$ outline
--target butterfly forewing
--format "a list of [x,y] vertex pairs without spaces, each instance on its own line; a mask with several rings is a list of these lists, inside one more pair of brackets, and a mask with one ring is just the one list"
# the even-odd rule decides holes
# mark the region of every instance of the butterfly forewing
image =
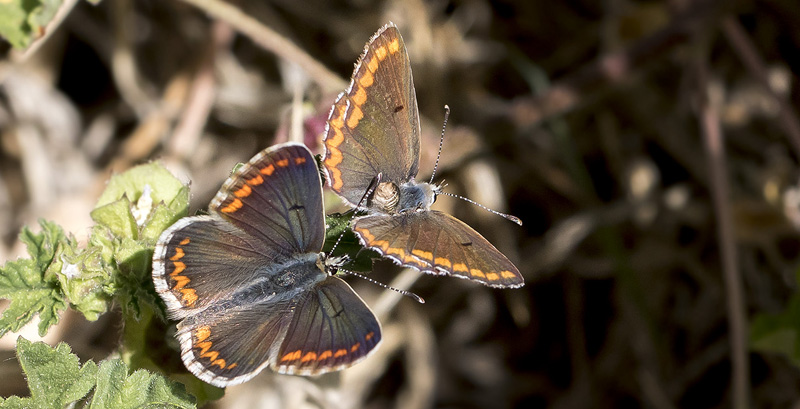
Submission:
[[203,309],[251,281],[263,270],[263,266],[284,261],[287,259],[281,248],[255,238],[215,215],[189,217],[182,219],[163,233],[154,253],[153,277],[156,290],[166,302],[170,318],[179,319]]
[[[258,154],[228,179],[210,205],[210,210],[244,231],[286,254],[320,251],[324,240],[324,217],[320,178],[314,158],[304,145],[284,144]],[[293,188],[275,188],[288,186]]]
[[325,152],[323,163],[327,173],[330,186],[353,205],[357,204],[376,175],[381,172],[384,180],[400,184],[415,176],[418,171],[420,143],[418,109],[409,59],[405,46],[397,28],[390,24],[381,29],[370,41],[357,65],[349,88],[339,96],[330,113],[324,140]]

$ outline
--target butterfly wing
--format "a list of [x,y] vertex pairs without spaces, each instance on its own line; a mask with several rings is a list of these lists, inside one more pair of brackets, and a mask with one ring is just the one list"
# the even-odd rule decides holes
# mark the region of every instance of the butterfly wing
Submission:
[[161,234],[156,246],[153,259],[153,278],[156,289],[167,305],[170,317],[177,319],[196,313],[250,280],[267,265],[282,262],[297,254],[320,251],[324,238],[324,217],[320,177],[313,157],[305,146],[298,144],[281,144],[264,150],[239,169],[227,180],[210,205],[211,215],[183,218]]
[[395,215],[367,215],[354,220],[353,229],[363,244],[402,265],[416,268],[427,273],[452,275],[457,277],[470,279],[494,287],[521,287],[525,281],[514,264],[510,261],[480,234],[466,224],[452,216],[438,211],[424,211],[420,212],[406,212]]
[[249,235],[216,215],[187,217],[180,220],[162,233],[154,251],[153,264],[153,279],[156,290],[167,305],[168,315],[174,319],[180,319],[203,310],[208,306],[227,296],[234,290],[252,281],[265,265],[286,259],[281,254],[282,248],[272,246]]
[[182,352],[181,356],[186,367],[196,376],[206,382],[219,387],[226,387],[244,382],[254,377],[273,362],[276,350],[284,336],[291,318],[291,311],[295,303],[290,299],[283,298],[254,304],[235,305],[227,301],[218,305],[230,308],[215,308],[214,311],[190,317],[178,324],[178,337]]
[[317,284],[298,301],[289,327],[277,357],[277,370],[282,373],[305,375],[313,375],[342,369],[351,366],[368,356],[381,341],[381,327],[375,316],[364,302],[347,283],[336,277],[331,276]]
[[308,149],[303,144],[285,143],[266,149],[255,156],[246,164],[239,168],[225,183],[210,204],[209,210],[254,237],[264,242],[283,255],[321,251],[324,239],[324,216],[321,181],[315,160]]
[[354,71],[350,86],[336,101],[329,116],[324,141],[325,152],[323,162],[328,181],[333,190],[355,206],[367,190],[374,177],[381,173],[384,180],[400,184],[415,176],[418,171],[420,143],[419,116],[409,58],[403,41],[398,30],[392,23],[377,32],[368,43]]

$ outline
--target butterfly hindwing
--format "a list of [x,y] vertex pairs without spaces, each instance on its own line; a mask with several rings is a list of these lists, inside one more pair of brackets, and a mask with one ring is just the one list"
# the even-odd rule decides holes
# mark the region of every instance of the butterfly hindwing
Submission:
[[373,249],[398,263],[416,268],[427,273],[452,275],[457,277],[470,279],[493,287],[520,287],[524,281],[517,268],[500,252],[476,231],[461,221],[447,214],[433,210],[417,212],[406,212],[395,215],[374,214],[357,218],[354,223],[353,230],[364,245]]
[[297,302],[293,318],[279,352],[277,364],[280,372],[305,375],[312,375],[345,368],[365,358],[381,341],[381,328],[376,318],[361,298],[341,279],[332,276],[318,283]]

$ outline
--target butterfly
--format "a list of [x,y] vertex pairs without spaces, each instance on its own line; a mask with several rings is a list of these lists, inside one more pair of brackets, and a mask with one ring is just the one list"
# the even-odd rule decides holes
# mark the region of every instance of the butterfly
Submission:
[[330,112],[323,141],[324,151],[323,163],[329,186],[351,206],[366,211],[367,215],[353,219],[352,229],[363,245],[398,263],[427,273],[449,275],[474,280],[493,287],[519,287],[525,283],[518,269],[480,234],[463,222],[448,214],[430,209],[441,187],[430,183],[414,181],[419,169],[420,137],[420,122],[409,57],[397,27],[390,23],[378,31],[369,41],[355,68],[350,85],[337,99]]
[[344,369],[366,358],[381,343],[381,327],[372,311],[347,283],[332,274],[336,266],[321,252],[325,236],[325,221],[320,173],[308,148],[300,144],[286,143],[265,149],[240,168],[226,181],[209,205],[209,214],[182,218],[161,234],[154,251],[152,276],[157,292],[166,304],[169,318],[179,320],[176,336],[180,343],[182,360],[189,371],[202,380],[215,386],[224,387],[247,381],[267,367],[285,374],[313,375]]

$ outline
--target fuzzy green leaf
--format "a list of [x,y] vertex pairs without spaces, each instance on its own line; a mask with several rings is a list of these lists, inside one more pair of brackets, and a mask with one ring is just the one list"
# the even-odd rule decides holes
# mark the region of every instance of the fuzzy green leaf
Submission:
[[61,227],[54,223],[43,220],[38,220],[41,227],[41,232],[37,234],[34,233],[28,228],[24,226],[18,238],[26,245],[29,254],[36,263],[39,271],[43,273],[46,280],[52,280],[57,272],[61,270],[62,267],[60,258],[55,257],[63,252],[68,247],[74,249],[78,246],[75,240],[67,238]]
[[63,258],[64,262],[61,270],[57,275],[62,290],[73,308],[82,313],[88,320],[93,321],[98,319],[100,315],[107,311],[111,296],[115,290],[111,277],[112,269],[103,261],[101,248],[91,247],[86,250],[77,254],[65,254]]
[[163,202],[168,204],[172,203],[183,190],[185,186],[165,168],[157,163],[142,164],[112,177],[103,193],[98,200],[97,208],[125,197],[137,202],[145,190],[145,186],[150,186],[153,203]]
[[15,48],[24,48],[28,46],[36,39],[43,35],[45,26],[51,21],[59,7],[62,5],[62,0],[7,0],[0,2],[0,35],[12,44]]
[[364,249],[357,237],[350,229],[350,224],[352,220],[353,216],[334,213],[326,216],[326,236],[323,251],[328,253],[339,238],[340,235],[344,235],[338,245],[334,255],[348,255],[348,262],[341,266],[348,270],[360,272],[370,272],[372,269],[373,259],[379,256],[377,253],[370,251],[361,251]]
[[116,237],[143,240],[151,245],[155,243],[161,232],[187,213],[189,201],[189,189],[160,164],[152,163],[138,166],[111,178],[107,187],[99,199],[95,209],[92,213],[92,218],[99,224],[109,228]]
[[102,362],[100,366],[97,378],[97,387],[89,409],[179,408],[195,408],[194,399],[188,394],[182,384],[170,381],[159,375],[152,374],[144,370],[137,370],[128,377],[128,366],[119,359]]
[[40,316],[39,334],[44,337],[48,328],[58,322],[58,313],[66,308],[67,304],[58,282],[57,274],[64,264],[60,259],[66,250],[75,253],[75,242],[66,237],[60,227],[50,222],[40,221],[42,232],[38,234],[32,233],[27,227],[22,230],[19,239],[25,243],[32,258],[7,262],[0,270],[0,297],[12,301],[0,318],[0,337],[9,331],[17,331],[24,325],[31,321],[36,314]]
[[55,349],[41,342],[32,343],[21,337],[17,341],[16,351],[21,367],[27,378],[31,394],[29,398],[12,397],[5,401],[0,408],[48,408],[61,409],[85,397],[94,386],[97,367],[91,360],[81,367],[77,356],[71,353],[71,348],[66,344],[60,343]]
[[134,239],[138,238],[138,229],[137,222],[131,211],[131,204],[128,198],[124,196],[115,201],[96,208],[90,213],[93,220],[97,223],[110,229],[114,236]]

